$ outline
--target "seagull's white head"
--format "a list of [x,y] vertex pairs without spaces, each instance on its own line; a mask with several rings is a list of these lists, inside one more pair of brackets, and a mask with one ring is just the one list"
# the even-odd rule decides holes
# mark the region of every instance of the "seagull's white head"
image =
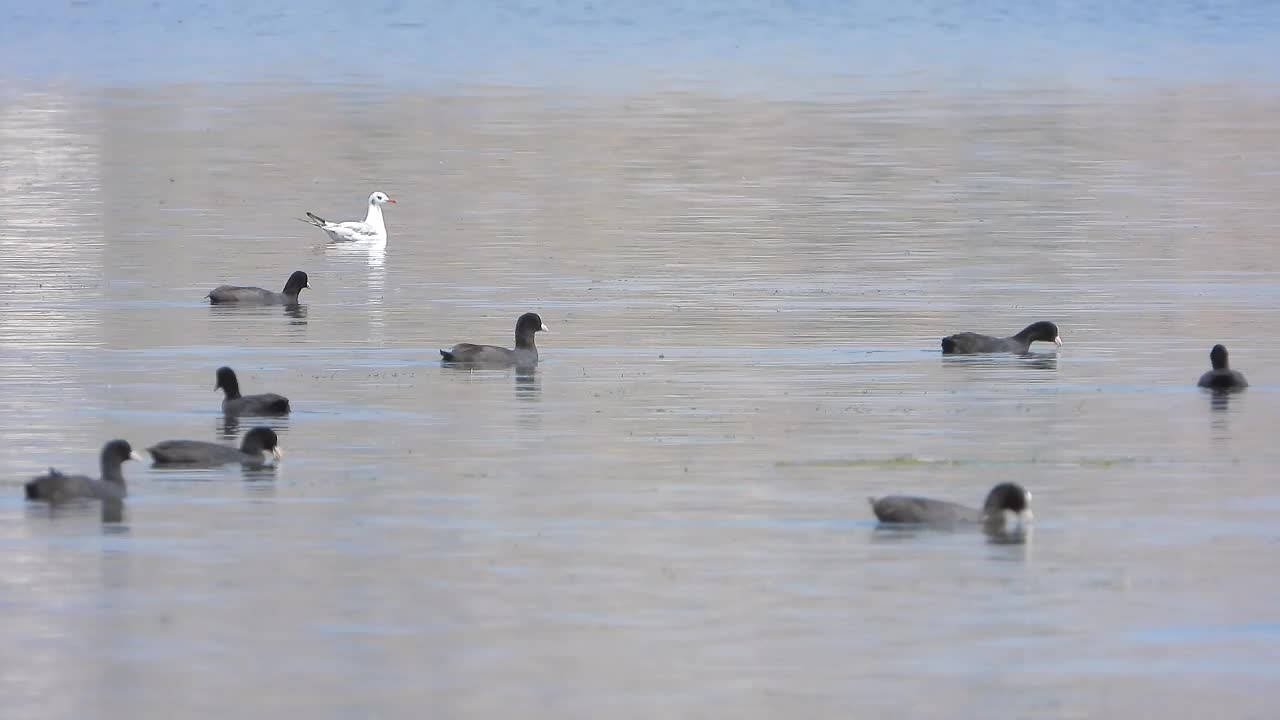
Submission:
[[396,203],[396,200],[392,199],[384,193],[380,191],[372,193],[369,197],[369,205],[381,205],[387,203]]

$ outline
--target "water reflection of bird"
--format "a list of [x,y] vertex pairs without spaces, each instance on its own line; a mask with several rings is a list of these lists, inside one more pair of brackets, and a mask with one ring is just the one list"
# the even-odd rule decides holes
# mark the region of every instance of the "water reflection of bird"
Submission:
[[101,508],[100,519],[103,524],[109,526],[105,531],[110,534],[115,534],[127,532],[127,528],[121,526],[124,521],[124,504],[121,500],[110,499],[102,501]]
[[261,466],[243,465],[241,473],[243,482],[249,483],[256,495],[274,495],[274,485],[272,481],[276,480],[280,466],[274,464]]
[[517,399],[528,401],[535,401],[540,399],[541,386],[536,367],[518,368],[515,373],[514,384]]
[[1026,352],[1015,358],[1002,357],[986,354],[956,354],[944,355],[943,362],[956,364],[967,367],[1016,368],[1036,370],[1056,370],[1058,363],[1058,355],[1054,353],[1042,353]]
[[1231,398],[1231,392],[1215,392],[1210,395],[1210,406],[1213,411],[1220,412],[1228,411]]
[[[385,312],[383,308],[383,302],[385,295],[387,254],[385,243],[351,242],[353,243],[331,243],[322,247],[323,253],[330,258],[343,264],[343,270],[355,272],[354,263],[362,263],[367,269],[366,273],[364,310],[367,314],[368,342],[374,344],[381,344],[384,340]],[[355,283],[343,282],[342,286],[349,290],[354,289]]]

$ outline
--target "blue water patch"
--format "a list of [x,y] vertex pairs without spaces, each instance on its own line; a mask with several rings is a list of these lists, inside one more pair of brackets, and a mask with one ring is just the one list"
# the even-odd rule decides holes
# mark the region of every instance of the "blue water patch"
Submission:
[[1147,628],[1133,632],[1132,636],[1135,641],[1160,645],[1176,645],[1210,643],[1219,643],[1227,641],[1252,640],[1263,642],[1274,642],[1280,640],[1280,621],[1254,621],[1234,624],[1214,626],[1210,625],[1162,626]]
[[712,81],[721,88],[771,88],[777,94],[803,93],[815,77],[829,90],[917,78],[924,67],[929,75],[955,75],[965,87],[996,87],[1026,76],[1107,84],[1130,78],[1175,78],[1181,81],[1247,71],[1256,80],[1278,77],[1273,50],[1280,14],[1272,3],[1165,3],[1154,9],[1144,3],[940,3],[918,0],[888,4],[827,2],[759,3],[728,0],[647,4],[613,0],[573,3],[426,2],[367,5],[327,0],[264,3],[179,1],[160,4],[140,0],[75,3],[17,3],[0,12],[0,65],[9,77],[121,86],[192,81],[258,82],[299,80],[360,87],[468,84],[586,86],[602,90],[659,82],[667,86]]

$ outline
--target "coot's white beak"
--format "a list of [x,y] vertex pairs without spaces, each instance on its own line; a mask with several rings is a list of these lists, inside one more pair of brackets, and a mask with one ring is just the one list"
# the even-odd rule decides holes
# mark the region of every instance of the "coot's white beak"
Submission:
[[1063,343],[1060,337],[1055,337],[1054,340],[1055,346],[1060,347],[1064,344]]
[[550,332],[549,328],[547,327],[545,323],[543,323],[540,328],[540,331],[546,332]]
[[145,462],[145,458],[136,451],[132,451],[130,455],[129,459],[141,462]]
[[284,454],[282,450],[278,446],[271,449],[271,453],[275,461],[278,462],[281,460]]
[[1003,529],[1007,530],[1017,530],[1022,529],[1030,525],[1033,518],[1032,511],[1028,508],[1021,511],[1013,511],[1008,509],[1002,510],[999,517],[1003,524]]

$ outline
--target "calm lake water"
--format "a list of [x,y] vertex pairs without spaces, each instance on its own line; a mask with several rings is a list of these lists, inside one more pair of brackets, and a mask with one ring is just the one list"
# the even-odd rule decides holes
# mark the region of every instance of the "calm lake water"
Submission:
[[[434,6],[87,3],[0,10],[0,231],[0,688],[7,718],[177,716],[348,717],[1057,717],[1271,717],[1280,698],[1280,590],[1276,428],[1280,414],[1280,94],[1275,6],[1251,3],[1080,6],[900,3],[892,9],[806,2],[783,10],[740,1],[653,5],[547,3]],[[245,391],[287,394],[293,415],[271,422],[288,457],[276,472],[173,472],[126,464],[130,495],[122,522],[105,522],[93,507],[54,513],[22,501],[21,483],[49,466],[95,473],[100,445],[121,436],[140,448],[172,437],[233,442],[246,428],[221,417],[213,370],[232,365]],[[1025,544],[994,544],[978,533],[878,531],[865,498],[900,491],[976,504],[1000,480],[1033,490],[1037,520]],[[437,349],[462,341],[509,344],[517,315],[537,310],[549,326],[535,374],[440,368]],[[1040,318],[1057,321],[1066,345],[1030,358],[942,358],[938,338],[964,329],[1007,335]],[[358,219],[373,189],[391,194],[386,252],[335,251],[300,216]],[[223,282],[279,288],[294,269],[311,275],[301,308],[211,309],[202,296]],[[1218,403],[1194,386],[1219,341],[1253,387]]]

